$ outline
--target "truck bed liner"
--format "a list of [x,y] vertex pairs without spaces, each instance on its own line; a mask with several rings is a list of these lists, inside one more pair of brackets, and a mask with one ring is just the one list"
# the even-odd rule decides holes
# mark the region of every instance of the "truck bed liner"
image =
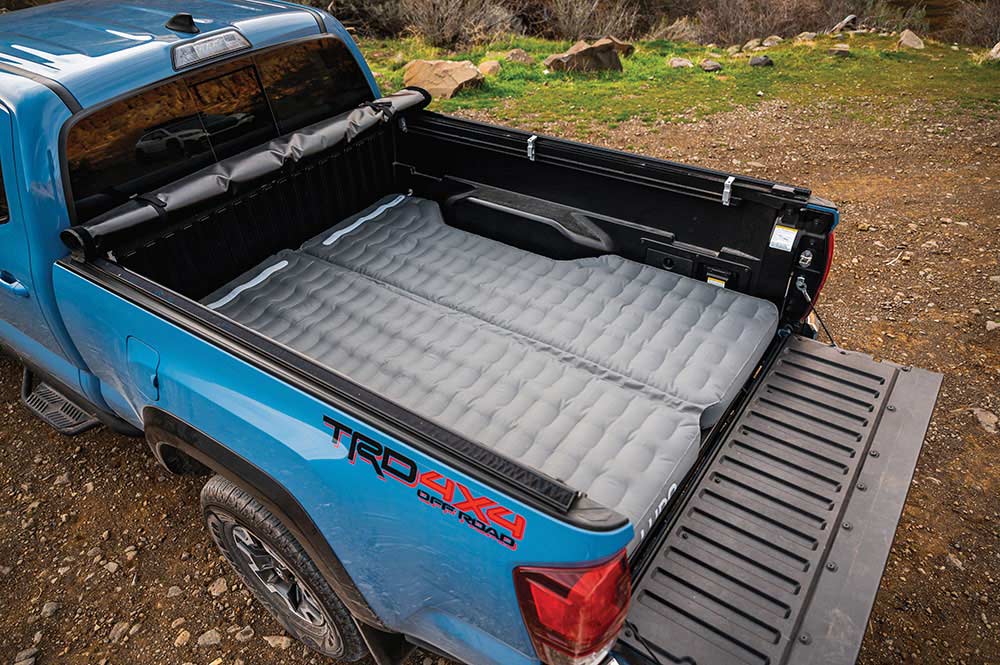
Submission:
[[857,655],[940,382],[940,375],[898,366],[798,337],[791,339],[760,384],[718,452],[678,511],[678,518],[646,561],[634,586],[630,624],[620,642],[627,663],[686,663],[697,664],[854,663]]
[[387,197],[306,243],[301,250],[282,252],[204,299],[208,306],[439,423],[584,492],[594,500],[627,516],[637,527],[633,547],[697,458],[702,426],[718,417],[755,367],[774,333],[778,313],[771,303],[612,256],[559,262],[445,225],[435,202],[398,195]]

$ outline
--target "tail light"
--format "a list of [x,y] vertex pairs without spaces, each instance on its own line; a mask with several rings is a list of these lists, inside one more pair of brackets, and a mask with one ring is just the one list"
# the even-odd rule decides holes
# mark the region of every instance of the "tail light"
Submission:
[[623,550],[610,560],[592,566],[568,568],[542,567],[517,567],[514,571],[514,582],[522,615],[539,657],[546,665],[590,665],[598,663],[606,654],[625,621],[630,597],[630,580],[625,552]]

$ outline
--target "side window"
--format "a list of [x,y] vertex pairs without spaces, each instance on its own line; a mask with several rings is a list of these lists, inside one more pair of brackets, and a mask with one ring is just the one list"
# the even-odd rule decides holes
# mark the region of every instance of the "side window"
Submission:
[[3,179],[2,169],[0,172],[0,224],[6,224],[9,220],[9,210]]

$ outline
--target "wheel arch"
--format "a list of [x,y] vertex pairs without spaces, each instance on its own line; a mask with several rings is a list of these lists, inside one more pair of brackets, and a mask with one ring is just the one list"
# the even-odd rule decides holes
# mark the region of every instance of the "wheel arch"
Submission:
[[[279,482],[249,460],[236,453],[220,442],[166,411],[148,405],[142,412],[146,440],[155,458],[165,469],[176,474],[192,473],[198,470],[197,466],[187,464],[188,459],[209,471],[221,475],[251,495],[279,519],[299,542],[330,586],[359,623],[382,632],[391,632],[375,614],[328,542],[307,512],[293,495]],[[363,631],[367,641],[370,631]]]

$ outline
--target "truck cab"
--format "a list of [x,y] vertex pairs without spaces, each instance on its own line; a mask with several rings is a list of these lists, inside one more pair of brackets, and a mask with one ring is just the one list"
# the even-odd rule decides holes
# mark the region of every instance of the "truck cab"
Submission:
[[372,655],[379,665],[399,663],[416,647],[470,664],[847,663],[855,661],[940,384],[939,376],[819,342],[810,319],[832,264],[837,207],[805,188],[669,162],[434,113],[423,89],[382,93],[351,35],[327,12],[283,2],[153,1],[140,7],[106,0],[69,0],[0,16],[0,343],[24,363],[24,406],[68,436],[100,424],[146,439],[156,460],[173,473],[208,475],[201,502],[208,533],[253,594],[291,634],[319,653],[346,662]]

